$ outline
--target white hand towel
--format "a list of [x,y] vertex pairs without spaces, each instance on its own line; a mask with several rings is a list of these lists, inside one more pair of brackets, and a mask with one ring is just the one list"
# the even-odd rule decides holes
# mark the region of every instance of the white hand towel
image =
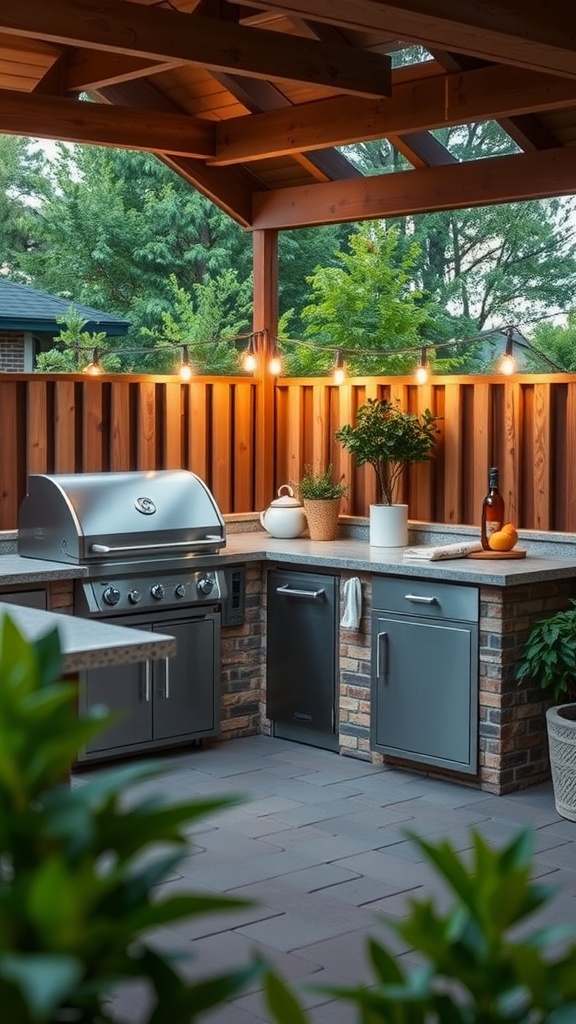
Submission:
[[361,620],[362,604],[362,598],[361,583],[359,577],[352,577],[345,582],[343,586],[343,596],[344,610],[340,624],[344,629],[358,629]]
[[469,553],[482,550],[482,546],[480,542],[460,542],[432,547],[420,546],[405,549],[403,555],[405,559],[426,560],[428,561],[460,558],[466,557]]

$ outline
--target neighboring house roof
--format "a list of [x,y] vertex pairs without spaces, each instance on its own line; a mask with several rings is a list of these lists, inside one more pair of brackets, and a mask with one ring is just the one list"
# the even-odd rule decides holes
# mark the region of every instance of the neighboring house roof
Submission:
[[63,324],[58,322],[65,316],[71,307],[86,321],[85,330],[89,332],[105,331],[107,335],[118,336],[125,335],[130,327],[130,322],[117,315],[109,313],[34,289],[29,286],[7,280],[0,280],[0,329],[6,330],[48,332],[54,334],[61,330]]

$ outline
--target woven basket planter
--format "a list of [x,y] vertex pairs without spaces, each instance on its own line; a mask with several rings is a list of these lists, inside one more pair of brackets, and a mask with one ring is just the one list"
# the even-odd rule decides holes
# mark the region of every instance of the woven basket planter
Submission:
[[338,530],[338,520],[341,502],[340,498],[328,499],[303,499],[303,503],[311,540],[327,541],[336,539]]
[[576,703],[570,703],[549,708],[546,713],[550,758],[556,810],[560,816],[576,822]]

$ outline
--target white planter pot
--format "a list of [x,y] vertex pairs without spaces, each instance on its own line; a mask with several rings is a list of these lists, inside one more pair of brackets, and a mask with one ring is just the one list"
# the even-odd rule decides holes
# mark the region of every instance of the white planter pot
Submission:
[[408,543],[408,506],[404,504],[395,504],[391,505],[379,504],[370,506],[369,537],[370,546],[387,547],[405,547]]
[[553,786],[556,810],[560,816],[576,822],[576,703],[570,703],[549,708],[546,713],[546,718]]

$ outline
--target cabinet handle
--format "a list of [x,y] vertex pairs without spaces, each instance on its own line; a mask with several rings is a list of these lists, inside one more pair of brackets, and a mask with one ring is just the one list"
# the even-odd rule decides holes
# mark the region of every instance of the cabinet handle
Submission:
[[376,675],[378,681],[386,674],[386,661],[385,654],[388,632],[380,632],[377,634],[376,649]]
[[147,660],[145,663],[144,695],[145,702],[150,702],[151,698],[151,661]]
[[290,588],[288,584],[276,588],[276,592],[279,594],[304,598],[317,599],[324,595],[325,591],[323,588],[316,591],[312,591]]
[[164,662],[165,686],[164,695],[165,699],[170,699],[170,676],[169,661],[169,657],[165,657]]
[[433,596],[432,597],[428,597],[411,594],[406,594],[405,599],[413,602],[418,603],[430,605],[436,603],[437,603],[437,598]]

